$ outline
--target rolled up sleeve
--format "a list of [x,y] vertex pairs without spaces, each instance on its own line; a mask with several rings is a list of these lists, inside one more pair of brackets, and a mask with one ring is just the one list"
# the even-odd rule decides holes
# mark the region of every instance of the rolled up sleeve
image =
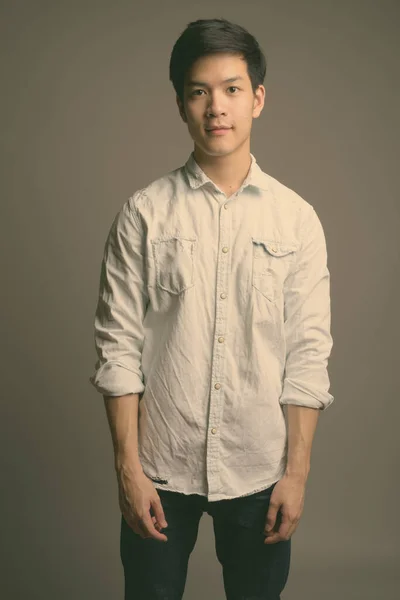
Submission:
[[330,383],[327,366],[333,343],[330,331],[331,321],[330,298],[330,274],[327,264],[327,253],[325,237],[321,223],[313,207],[308,204],[303,229],[302,241],[293,270],[286,279],[284,289],[284,327],[286,347],[286,362],[282,393],[280,399],[281,404],[290,404],[324,410],[333,402],[334,398],[329,392]]
[[135,202],[141,193],[140,189],[125,203],[115,217],[106,240],[101,267],[98,301],[94,321],[94,333],[95,347],[98,357],[94,372],[89,379],[97,391],[105,395],[116,396],[143,392],[144,386],[141,368],[141,354],[144,338],[143,322],[148,300],[144,283],[144,244],[140,221],[137,214]]

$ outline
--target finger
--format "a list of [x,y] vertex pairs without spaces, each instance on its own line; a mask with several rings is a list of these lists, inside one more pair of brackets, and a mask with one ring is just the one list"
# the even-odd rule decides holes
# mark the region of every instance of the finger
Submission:
[[162,527],[166,527],[168,526],[163,509],[159,495],[158,498],[153,502],[152,503],[152,509],[155,515],[157,521],[160,525]]
[[134,533],[138,535],[142,538],[144,539],[147,535],[146,531],[144,529],[140,520],[136,519],[131,519],[128,523],[130,527],[134,532]]
[[157,531],[153,524],[152,519],[149,513],[146,513],[142,519],[142,526],[147,535],[161,541],[167,541],[167,539],[166,535],[161,533]]
[[156,516],[152,516],[151,518],[153,523],[155,526],[160,524],[158,522],[157,519],[157,517]]
[[274,527],[276,522],[277,512],[277,508],[273,507],[270,507],[266,516],[265,531],[266,532],[272,531]]
[[269,536],[264,539],[264,544],[273,544],[278,542],[283,541],[280,536],[276,533],[273,534]]
[[280,541],[280,537],[277,531],[270,531],[272,532],[264,533],[264,543],[271,543],[275,543],[278,541]]
[[160,531],[161,527],[157,521],[156,517],[154,516],[152,516],[152,520],[154,527],[158,530],[156,531]]
[[[146,539],[154,537],[145,526],[142,522],[138,521],[137,526],[137,531],[142,538],[142,539]],[[156,524],[155,527],[157,527]]]
[[264,543],[276,543],[282,541],[286,541],[291,538],[291,534],[290,532],[292,528],[289,521],[289,525],[288,531],[286,534],[286,529],[281,526],[287,524],[283,521],[281,525],[278,530],[268,533],[265,539],[264,538]]
[[276,543],[283,540],[284,539],[279,532],[275,530],[266,534],[264,541],[264,543]]
[[283,514],[281,523],[280,524],[277,532],[282,539],[286,539],[292,526],[292,522],[289,518],[289,517],[284,514]]

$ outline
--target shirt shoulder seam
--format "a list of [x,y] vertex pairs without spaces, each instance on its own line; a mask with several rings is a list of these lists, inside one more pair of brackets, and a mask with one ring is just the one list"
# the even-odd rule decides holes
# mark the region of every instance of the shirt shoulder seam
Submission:
[[138,210],[137,206],[137,202],[145,195],[146,187],[138,190],[129,198],[128,203],[128,209],[138,229],[141,229],[141,224]]

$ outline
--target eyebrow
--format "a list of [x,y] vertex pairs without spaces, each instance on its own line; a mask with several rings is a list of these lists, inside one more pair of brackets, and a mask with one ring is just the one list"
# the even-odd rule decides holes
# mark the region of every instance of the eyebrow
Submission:
[[[205,82],[204,82],[193,80],[189,80],[187,83],[188,86],[202,86],[206,87],[209,85]],[[228,83],[233,82],[239,80],[243,80],[245,79],[241,76],[234,76],[229,78],[222,81],[222,83]]]

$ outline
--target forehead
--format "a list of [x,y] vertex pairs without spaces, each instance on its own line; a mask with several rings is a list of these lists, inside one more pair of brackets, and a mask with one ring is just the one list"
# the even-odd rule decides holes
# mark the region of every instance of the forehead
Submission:
[[247,65],[245,61],[241,56],[224,54],[216,54],[198,58],[187,73],[185,79],[186,86],[196,85],[213,86],[219,85],[224,83],[235,82],[244,84],[249,78],[247,71]]

